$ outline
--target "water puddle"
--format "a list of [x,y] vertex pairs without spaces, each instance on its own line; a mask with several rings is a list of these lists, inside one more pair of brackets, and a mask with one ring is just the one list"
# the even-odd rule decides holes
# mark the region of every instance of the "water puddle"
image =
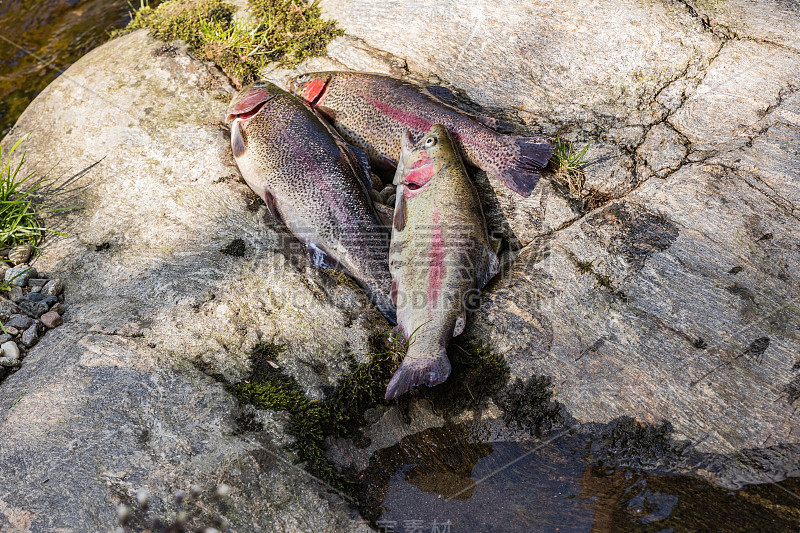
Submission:
[[752,485],[738,490],[726,490],[698,477],[672,474],[658,469],[646,472],[628,468],[604,467],[590,457],[594,435],[560,430],[540,439],[486,442],[472,429],[462,424],[448,424],[443,427],[428,429],[404,438],[398,443],[373,454],[362,478],[375,510],[372,521],[379,531],[415,532],[450,532],[615,531],[628,532],[687,531],[799,531],[800,520],[800,478],[790,478],[775,484]]

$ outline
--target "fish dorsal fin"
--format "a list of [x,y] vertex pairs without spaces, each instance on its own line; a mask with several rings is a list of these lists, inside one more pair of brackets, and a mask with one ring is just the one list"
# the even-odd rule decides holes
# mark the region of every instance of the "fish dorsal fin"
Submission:
[[231,130],[231,144],[234,157],[239,158],[245,153],[247,144],[246,139],[246,134],[242,131],[238,121],[234,121]]
[[398,185],[396,193],[396,203],[393,220],[393,226],[396,231],[401,231],[405,228],[406,222],[406,201],[403,189],[404,189],[404,185]]
[[444,86],[436,85],[426,86],[426,90],[434,97],[440,100],[447,102],[452,102],[456,100],[456,95],[448,88]]

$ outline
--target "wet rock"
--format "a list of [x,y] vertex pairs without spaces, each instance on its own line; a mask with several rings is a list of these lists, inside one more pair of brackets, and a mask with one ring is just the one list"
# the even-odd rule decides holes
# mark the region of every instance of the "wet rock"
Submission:
[[23,345],[30,347],[34,345],[39,339],[38,326],[37,324],[33,324],[24,331],[21,336],[20,339]]
[[60,295],[63,290],[63,283],[61,279],[52,279],[45,284],[41,292],[45,297],[52,296],[56,296]]
[[39,302],[43,300],[44,300],[44,296],[40,293],[35,292],[31,292],[26,294],[22,297],[23,302],[24,301],[31,302]]
[[31,318],[22,314],[14,314],[10,316],[9,320],[5,321],[4,324],[7,328],[9,326],[21,329],[27,329],[33,321]]
[[10,250],[8,255],[8,259],[15,265],[19,265],[26,262],[30,258],[33,251],[33,247],[29,244],[24,244],[15,247]]
[[45,278],[32,278],[28,280],[28,286],[32,288],[38,287],[40,288],[47,284],[49,280]]
[[390,206],[390,207],[394,208],[396,201],[396,194],[392,193],[394,194],[389,195],[386,201],[386,205]]
[[34,278],[38,276],[36,269],[26,264],[21,264],[6,270],[4,278],[5,282],[18,287],[24,287],[30,278]]
[[41,320],[44,325],[48,328],[53,328],[58,326],[62,324],[62,318],[57,312],[53,311],[48,311],[41,316]]

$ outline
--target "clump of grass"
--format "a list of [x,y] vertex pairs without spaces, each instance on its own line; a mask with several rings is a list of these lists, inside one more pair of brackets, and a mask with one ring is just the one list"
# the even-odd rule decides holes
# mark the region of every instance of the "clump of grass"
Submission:
[[37,211],[35,204],[37,199],[35,194],[42,184],[41,180],[34,182],[32,178],[36,172],[25,174],[21,172],[26,153],[24,152],[17,165],[12,165],[10,158],[28,136],[21,137],[11,148],[4,160],[1,147],[0,150],[0,248],[5,248],[23,244],[29,244],[36,248],[47,230],[62,235],[44,227],[38,221],[39,216],[50,211]]
[[272,61],[279,61],[286,66],[293,66],[310,57],[322,54],[330,40],[344,33],[331,21],[322,19],[318,1],[308,4],[302,0],[250,0],[251,19],[246,22],[233,19],[234,8],[220,0],[167,0],[154,9],[146,5],[136,11],[130,24],[122,33],[141,28],[149,28],[154,37],[167,41],[180,39],[187,43],[195,55],[212,60],[240,87],[255,80],[260,70]]
[[557,137],[551,161],[556,170],[556,174],[555,178],[557,182],[568,190],[570,195],[577,199],[581,199],[588,194],[585,188],[586,175],[584,169],[592,162],[585,157],[591,143],[587,143],[582,149],[577,150],[574,144]]

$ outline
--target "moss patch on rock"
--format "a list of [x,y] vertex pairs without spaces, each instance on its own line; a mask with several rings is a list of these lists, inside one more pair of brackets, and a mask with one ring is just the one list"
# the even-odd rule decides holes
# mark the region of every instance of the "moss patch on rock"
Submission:
[[251,354],[252,371],[247,380],[227,386],[240,402],[252,404],[259,409],[286,410],[290,416],[289,433],[295,440],[291,446],[310,473],[337,488],[344,488],[349,484],[343,475],[338,473],[325,455],[325,437],[332,436],[345,438],[355,436],[360,428],[365,425],[364,414],[367,409],[383,401],[383,394],[403,348],[400,342],[383,345],[382,335],[373,338],[373,345],[376,349],[367,363],[355,364],[351,372],[340,380],[329,396],[323,401],[309,401],[295,379],[274,368],[270,363],[284,348],[270,343],[259,344]]
[[259,71],[269,63],[279,61],[286,66],[293,66],[310,57],[322,54],[330,41],[343,33],[332,21],[322,19],[318,2],[308,4],[301,0],[250,0],[251,16],[249,21],[234,20],[235,8],[221,0],[169,0],[153,8],[146,6],[136,11],[130,24],[122,33],[144,28],[149,29],[154,37],[166,41],[180,39],[187,43],[195,56],[214,61],[239,88],[257,79]]

